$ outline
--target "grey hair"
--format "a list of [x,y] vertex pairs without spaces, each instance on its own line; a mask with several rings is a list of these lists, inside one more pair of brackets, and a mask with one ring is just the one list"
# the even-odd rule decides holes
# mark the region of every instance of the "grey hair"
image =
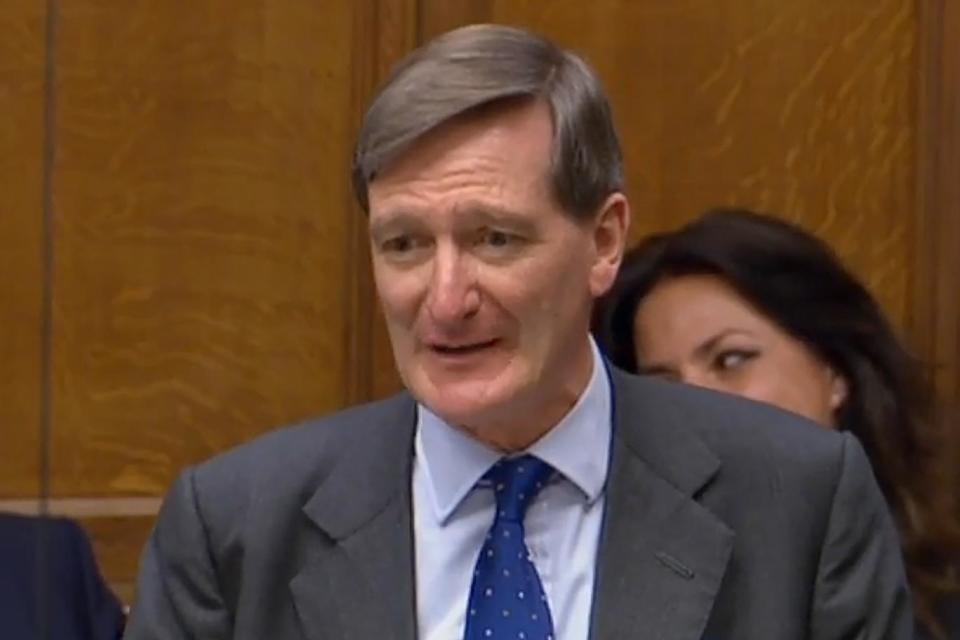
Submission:
[[609,194],[623,190],[622,155],[609,104],[597,74],[580,57],[535,34],[513,27],[487,24],[466,26],[440,35],[403,59],[374,99],[363,120],[354,153],[352,177],[355,194],[363,210],[369,212],[368,187],[387,166],[423,136],[452,119],[486,107],[504,105],[523,99],[542,100],[549,106],[554,121],[550,179],[557,202],[577,220],[591,217]]

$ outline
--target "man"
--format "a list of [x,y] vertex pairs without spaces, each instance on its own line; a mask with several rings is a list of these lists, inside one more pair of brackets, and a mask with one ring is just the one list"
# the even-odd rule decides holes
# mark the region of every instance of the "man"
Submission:
[[144,558],[128,638],[334,638],[584,640],[731,638],[908,638],[911,618],[895,533],[861,449],[850,436],[827,432],[779,411],[706,391],[633,377],[605,366],[587,333],[592,302],[611,285],[620,262],[629,219],[618,143],[600,82],[580,59],[529,33],[505,27],[475,25],[443,35],[404,60],[368,110],[356,149],[354,180],[359,201],[368,213],[375,279],[406,394],[269,435],[183,473],[165,503]]

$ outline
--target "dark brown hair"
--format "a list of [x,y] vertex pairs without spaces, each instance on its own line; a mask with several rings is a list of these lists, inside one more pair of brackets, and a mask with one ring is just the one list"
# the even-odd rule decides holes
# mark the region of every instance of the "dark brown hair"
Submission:
[[622,155],[607,99],[597,75],[580,57],[539,36],[517,28],[498,25],[472,25],[443,34],[409,55],[400,63],[374,99],[362,122],[355,150],[352,175],[355,194],[363,210],[368,211],[368,186],[393,160],[417,140],[448,121],[485,107],[505,105],[521,100],[541,100],[550,107],[554,131],[550,181],[555,195],[566,211],[580,220],[591,216],[609,194],[623,189]]
[[837,415],[838,428],[854,433],[863,445],[899,529],[917,616],[936,637],[943,637],[934,611],[940,596],[958,590],[957,564],[960,559],[960,524],[948,462],[940,455],[949,448],[939,446],[943,434],[933,427],[932,400],[923,367],[902,344],[873,296],[844,266],[827,244],[796,226],[776,218],[740,209],[716,209],[674,232],[651,236],[627,253],[613,288],[596,306],[593,330],[602,349],[615,364],[631,372],[639,371],[634,340],[634,318],[640,302],[660,281],[684,275],[709,274],[722,278],[746,300],[845,377],[850,390]]

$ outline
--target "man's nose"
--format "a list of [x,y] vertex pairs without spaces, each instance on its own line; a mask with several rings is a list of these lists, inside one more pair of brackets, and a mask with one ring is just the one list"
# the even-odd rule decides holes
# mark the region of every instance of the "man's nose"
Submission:
[[480,300],[476,279],[476,269],[467,256],[455,248],[446,247],[438,249],[435,256],[431,281],[426,304],[428,312],[434,321],[442,324],[456,323],[467,319],[476,314]]

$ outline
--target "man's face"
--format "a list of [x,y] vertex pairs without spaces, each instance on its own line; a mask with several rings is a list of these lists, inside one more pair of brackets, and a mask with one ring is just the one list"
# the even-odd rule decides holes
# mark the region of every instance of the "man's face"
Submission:
[[557,205],[548,184],[553,121],[545,104],[531,103],[447,123],[425,137],[389,166],[370,186],[370,234],[375,278],[400,374],[412,393],[441,417],[480,436],[521,423],[547,422],[546,429],[563,416],[581,392],[592,370],[587,331],[592,300],[609,288],[618,267],[628,212],[623,195],[614,194],[591,221],[577,222]]

